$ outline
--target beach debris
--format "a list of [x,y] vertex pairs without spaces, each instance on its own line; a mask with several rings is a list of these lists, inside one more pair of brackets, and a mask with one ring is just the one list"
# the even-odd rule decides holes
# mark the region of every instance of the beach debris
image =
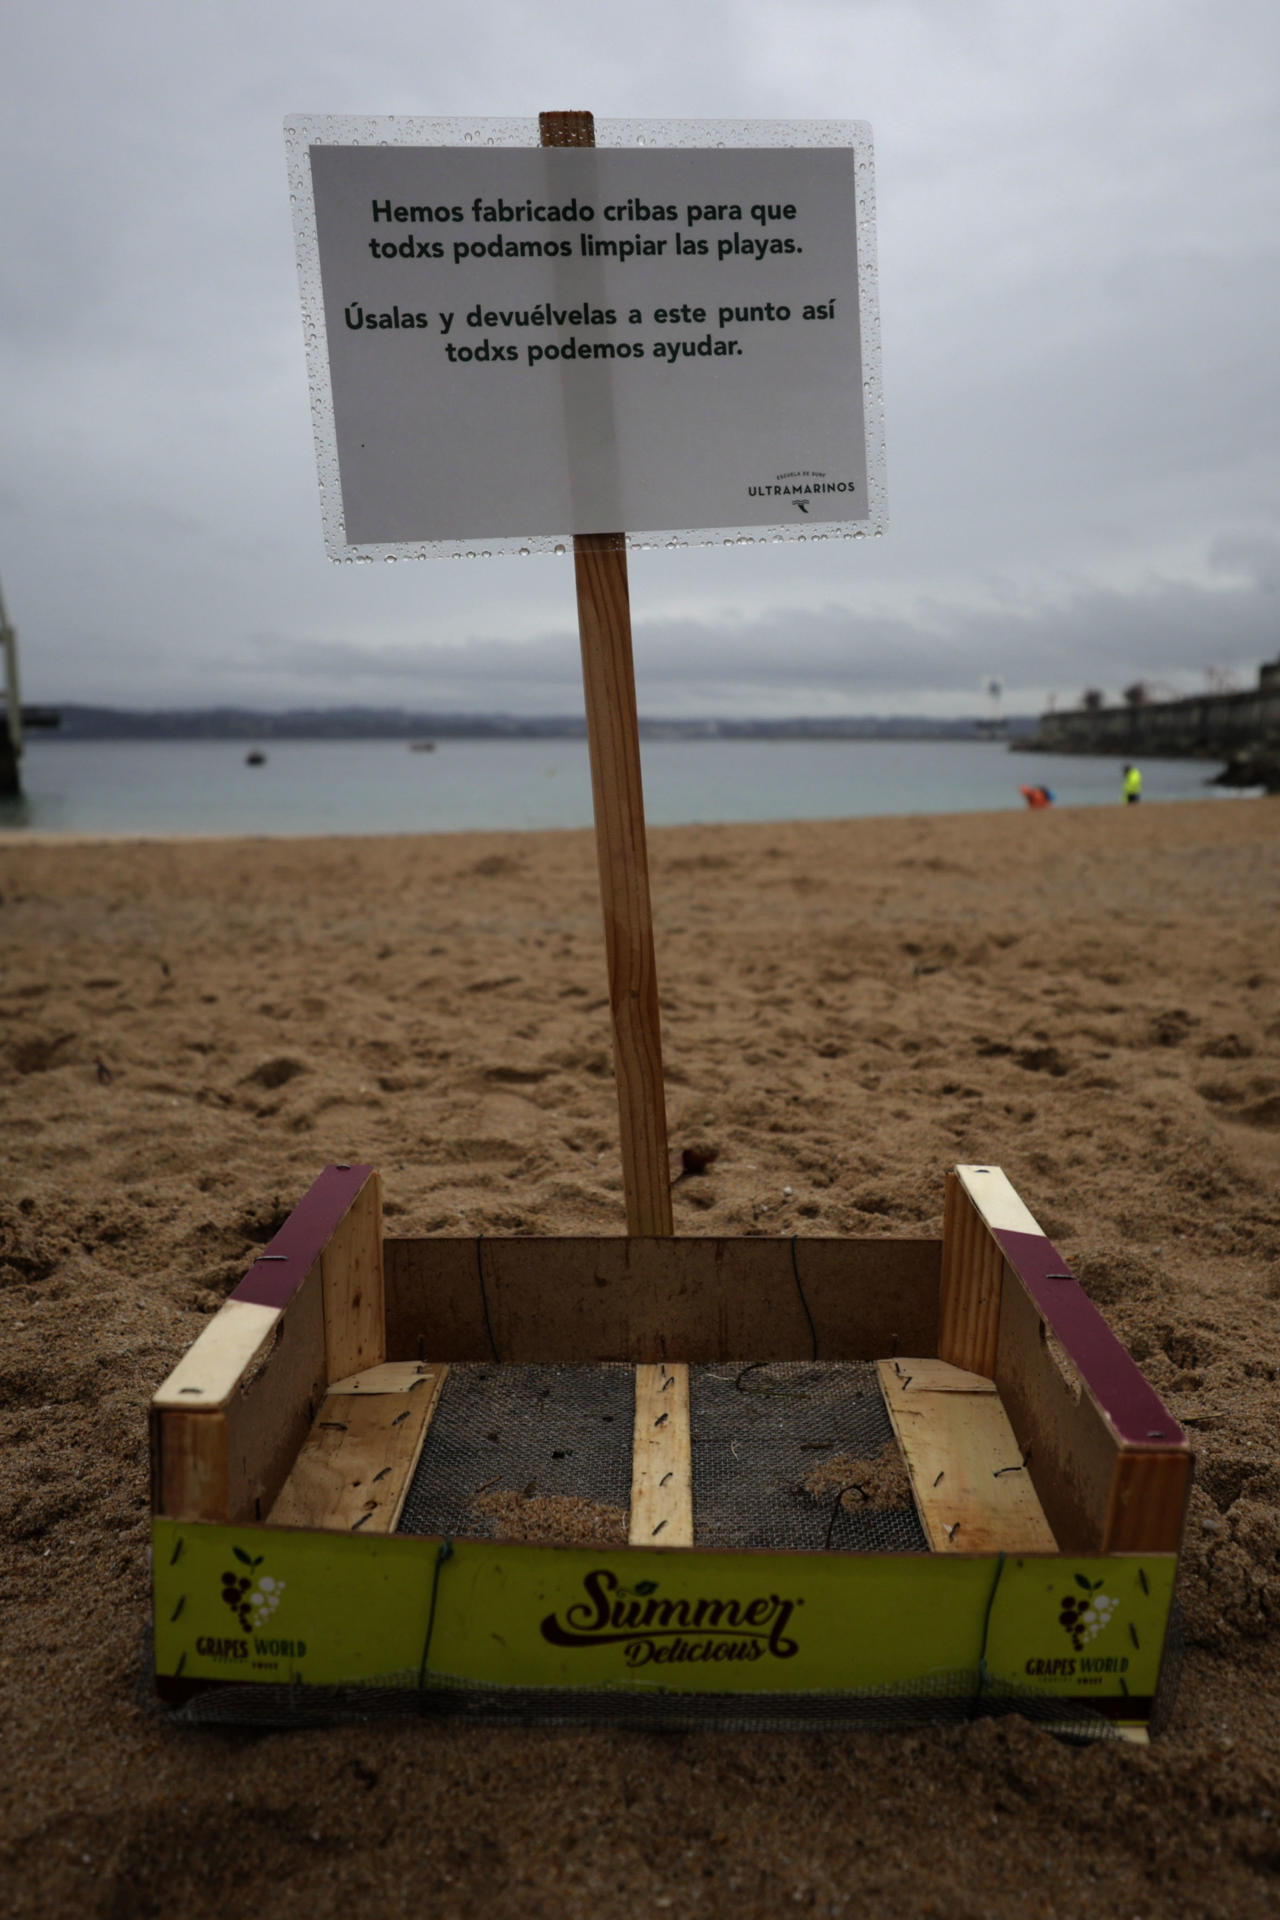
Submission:
[[912,1507],[910,1483],[906,1468],[896,1442],[890,1440],[874,1458],[856,1458],[843,1451],[835,1452],[813,1464],[801,1482],[801,1491],[814,1500],[822,1500],[832,1495],[838,1495],[838,1505],[851,1510],[865,1506],[884,1511],[902,1511]]
[[702,1144],[671,1151],[669,1155],[669,1167],[672,1185],[686,1178],[708,1174],[719,1155],[719,1148],[713,1145]]
[[1153,1046],[1177,1047],[1185,1041],[1194,1027],[1200,1024],[1199,1019],[1182,1007],[1173,1007],[1151,1017],[1148,1024],[1149,1041]]
[[254,1084],[268,1090],[276,1090],[295,1078],[311,1070],[306,1063],[296,1058],[288,1056],[273,1056],[262,1061],[250,1072],[244,1076],[241,1084]]
[[1055,1044],[1048,1044],[1024,1048],[1016,1056],[1016,1065],[1029,1072],[1043,1072],[1055,1078],[1065,1077],[1071,1070],[1071,1062]]

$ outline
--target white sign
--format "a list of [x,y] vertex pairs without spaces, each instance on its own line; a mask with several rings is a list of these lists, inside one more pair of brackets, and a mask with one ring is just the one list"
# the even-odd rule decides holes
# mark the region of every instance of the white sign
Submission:
[[341,515],[328,514],[330,551],[388,546],[457,551],[468,541],[503,546],[619,530],[651,539],[709,528],[814,534],[867,530],[880,519],[869,489],[864,273],[861,300],[859,198],[866,143],[757,147],[543,149],[529,146],[375,144],[318,138],[314,121],[291,128],[307,156],[299,232],[304,292],[313,245],[320,289],[309,317],[322,446],[331,431]]

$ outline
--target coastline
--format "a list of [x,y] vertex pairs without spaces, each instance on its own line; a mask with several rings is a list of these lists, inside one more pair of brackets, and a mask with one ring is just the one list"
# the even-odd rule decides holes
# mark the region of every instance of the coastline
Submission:
[[146,1614],[148,1396],[324,1163],[355,1158],[379,1165],[396,1234],[623,1232],[594,841],[588,828],[278,839],[1,835],[0,1319],[4,1328],[0,1514],[10,1545],[2,1696],[14,1786],[0,1832],[16,1913],[170,1911],[209,1916],[253,1900],[320,1913],[427,1900],[443,1914],[618,1915],[654,1905],[752,1917],[807,1903],[819,1911],[1027,1913],[1177,1911],[1256,1915],[1275,1891],[1274,1793],[1280,1774],[1280,1473],[1275,1464],[1275,1356],[1280,1347],[1280,977],[1280,811],[1263,799],[1223,808],[1216,798],[1145,806],[651,829],[649,846],[671,1143],[716,1148],[711,1169],[674,1187],[678,1233],[907,1234],[938,1230],[945,1169],[959,1159],[1000,1163],[1200,1450],[1182,1587],[1189,1648],[1173,1723],[1148,1752],[1069,1749],[1021,1721],[872,1734],[654,1736],[393,1723],[248,1737],[173,1727],[142,1702],[138,1648]]

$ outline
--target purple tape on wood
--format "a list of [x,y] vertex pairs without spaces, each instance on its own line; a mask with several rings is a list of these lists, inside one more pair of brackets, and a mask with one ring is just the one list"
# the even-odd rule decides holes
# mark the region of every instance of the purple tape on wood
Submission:
[[368,1164],[345,1167],[330,1166],[318,1177],[230,1297],[237,1301],[283,1309],[292,1298],[373,1170]]
[[1045,1236],[1009,1230],[994,1230],[994,1237],[1045,1320],[1124,1443],[1153,1448],[1186,1444],[1183,1432],[1069,1270],[1062,1257]]

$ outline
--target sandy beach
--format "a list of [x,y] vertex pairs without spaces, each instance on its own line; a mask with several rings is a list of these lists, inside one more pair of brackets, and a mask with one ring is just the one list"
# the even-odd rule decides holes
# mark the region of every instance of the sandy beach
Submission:
[[1149,1749],[1067,1747],[1022,1721],[895,1733],[671,1736],[394,1724],[263,1735],[173,1726],[146,1699],[148,1398],[326,1162],[373,1161],[393,1234],[622,1232],[622,1198],[594,849],[589,833],[290,841],[0,841],[0,1521],[4,1542],[0,1699],[5,1757],[0,1869],[13,1914],[620,1915],[626,1913],[1247,1916],[1276,1910],[1280,1878],[1280,801],[1242,800],[1055,812],[653,831],[650,845],[671,1143],[716,1156],[673,1190],[677,1233],[886,1235],[940,1231],[944,1171],[959,1160],[1000,1164],[1193,1439],[1199,1453],[1181,1588],[1189,1641],[1172,1725]]

